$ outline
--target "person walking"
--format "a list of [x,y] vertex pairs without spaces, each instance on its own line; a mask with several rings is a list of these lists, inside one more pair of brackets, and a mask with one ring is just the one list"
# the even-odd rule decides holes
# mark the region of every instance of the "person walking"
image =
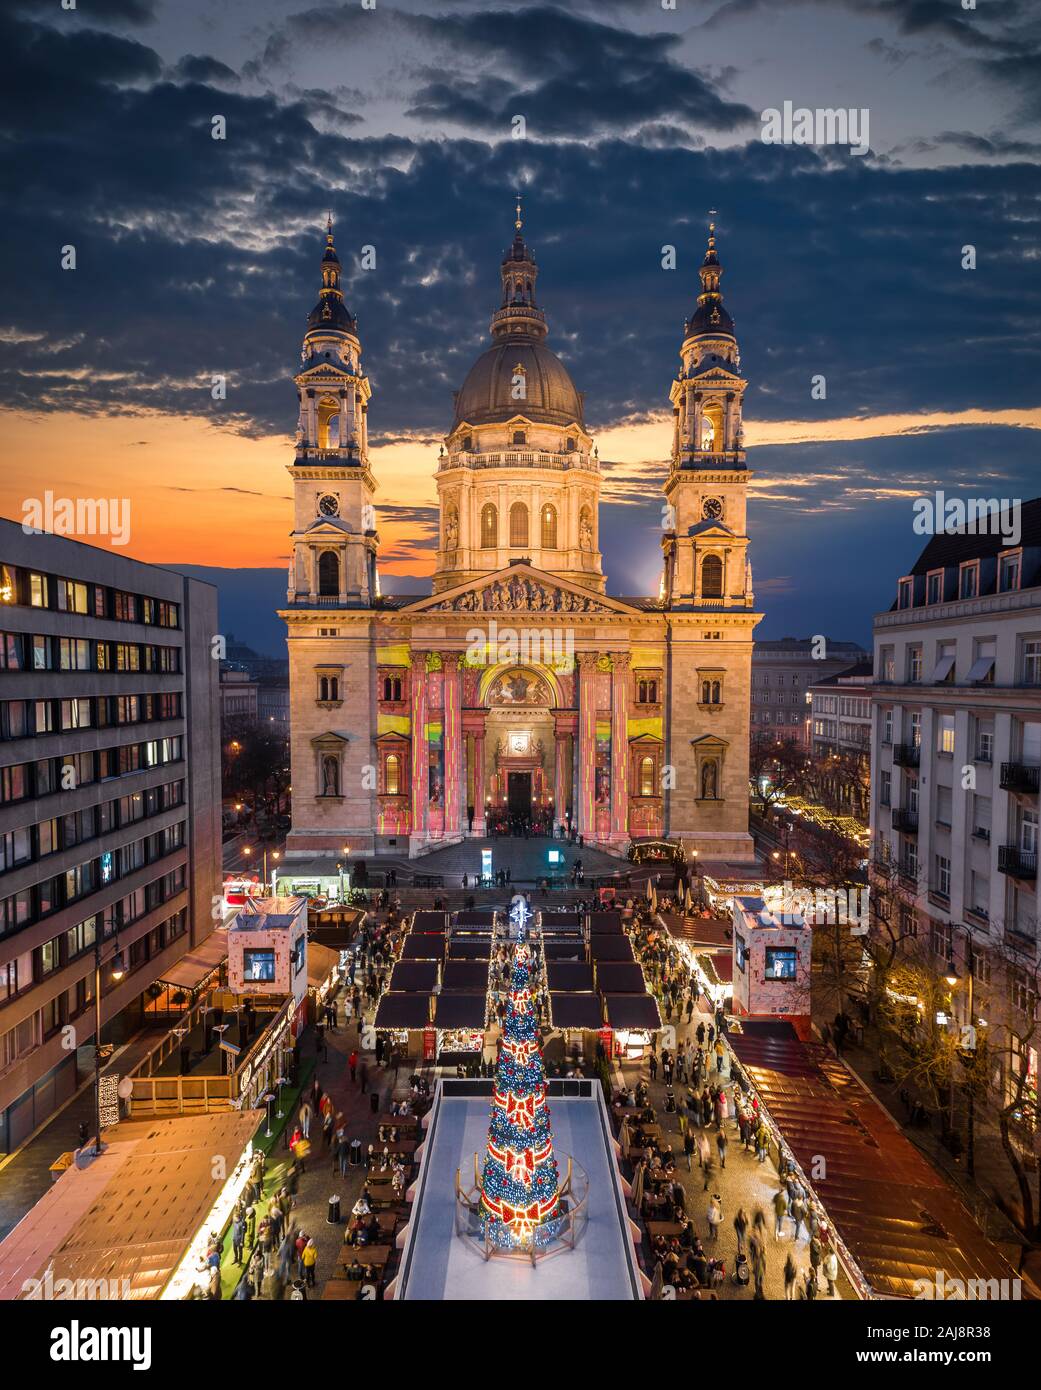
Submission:
[[791,1210],[791,1214],[794,1224],[794,1238],[797,1242],[800,1239],[801,1227],[806,1215],[806,1203],[801,1193],[797,1193],[792,1202]]
[[358,1055],[357,1050],[352,1050],[348,1059],[348,1065],[350,1073],[351,1082],[354,1083],[356,1081],[358,1060]]
[[775,1195],[773,1202],[775,1217],[774,1235],[776,1241],[782,1239],[784,1219],[787,1213],[787,1202],[785,1190],[781,1189]]
[[821,1242],[817,1235],[813,1234],[810,1240],[809,1253],[811,1269],[816,1279],[818,1272],[823,1260],[823,1252]]
[[658,1059],[655,1053],[652,1051],[650,1055],[648,1064],[652,1081],[656,1081],[658,1068]]
[[785,1262],[784,1273],[785,1297],[786,1301],[793,1301],[797,1272],[796,1266],[792,1256],[791,1250],[789,1251]]
[[743,1208],[739,1208],[733,1220],[733,1224],[737,1240],[737,1251],[738,1255],[744,1254],[749,1222]]
[[313,1111],[310,1104],[306,1101],[299,1108],[299,1126],[302,1136],[305,1140],[309,1138],[309,1134]]
[[725,1053],[725,1049],[721,1039],[717,1038],[714,1049],[716,1057],[716,1068],[717,1074],[721,1074],[723,1070],[723,1065]]
[[315,1268],[318,1252],[313,1237],[307,1240],[301,1255],[301,1263],[307,1288],[315,1288]]
[[240,1208],[232,1221],[231,1233],[234,1263],[240,1267],[243,1263],[243,1258],[246,1230],[246,1221]]
[[692,1165],[691,1160],[695,1150],[696,1143],[693,1131],[688,1127],[684,1135],[684,1152],[687,1164],[688,1172],[692,1172]]
[[754,1236],[750,1239],[750,1262],[752,1270],[754,1283],[754,1298],[758,1300],[766,1299],[764,1285],[766,1273],[766,1262],[765,1245]]
[[839,1268],[837,1256],[835,1251],[832,1247],[825,1256],[823,1263],[823,1272],[828,1284],[828,1296],[834,1298],[837,1292],[836,1285],[839,1274]]
[[706,1209],[706,1218],[709,1228],[709,1238],[713,1241],[717,1241],[719,1229],[722,1219],[722,1207],[720,1194],[714,1194],[710,1200]]
[[721,1170],[725,1170],[728,1141],[724,1130],[721,1126],[717,1131],[716,1138],[716,1144],[719,1157],[719,1161]]

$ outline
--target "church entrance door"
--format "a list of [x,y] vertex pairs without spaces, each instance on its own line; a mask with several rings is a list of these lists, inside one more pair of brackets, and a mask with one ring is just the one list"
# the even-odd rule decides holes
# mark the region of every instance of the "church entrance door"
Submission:
[[507,798],[508,811],[512,825],[517,829],[531,822],[532,777],[530,771],[508,771]]

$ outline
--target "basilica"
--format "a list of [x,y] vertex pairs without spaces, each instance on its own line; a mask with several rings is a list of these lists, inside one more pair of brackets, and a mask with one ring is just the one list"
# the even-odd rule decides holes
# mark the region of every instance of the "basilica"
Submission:
[[345,300],[331,222],[327,233],[318,303],[309,315],[296,382],[299,412],[293,464],[294,517],[286,608],[291,689],[293,824],[286,848],[290,858],[390,853],[415,857],[441,846],[509,828],[578,832],[586,843],[623,855],[632,840],[668,837],[706,860],[752,860],[748,815],[749,690],[755,612],[748,549],[742,407],[745,388],[733,320],[725,305],[713,226],[670,389],[673,420],[670,461],[662,481],[661,580],[653,596],[610,596],[599,541],[601,465],[584,417],[583,396],[548,342],[548,321],[536,292],[537,268],[517,207],[514,237],[501,263],[501,301],[490,320],[491,341],[462,382],[437,464],[439,535],[430,593],[422,597],[381,594],[375,477],[370,457],[368,419],[372,396],[356,320]]

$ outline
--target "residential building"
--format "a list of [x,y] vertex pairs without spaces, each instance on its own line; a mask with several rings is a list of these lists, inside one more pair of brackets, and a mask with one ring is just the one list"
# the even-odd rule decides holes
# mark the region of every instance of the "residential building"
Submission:
[[868,820],[870,794],[871,690],[873,678],[871,661],[864,661],[823,679],[808,687],[807,696],[810,703],[810,751],[820,802],[837,813]]
[[751,734],[753,739],[770,735],[778,739],[794,739],[808,749],[810,745],[808,691],[810,686],[859,662],[868,662],[871,658],[866,650],[854,642],[833,640],[822,636],[805,638],[786,637],[778,640],[756,640],[752,653]]
[[94,1020],[95,944],[101,937],[106,960],[120,951],[126,974],[115,983],[103,972],[103,1040],[133,1028],[148,987],[215,928],[211,905],[220,890],[220,788],[217,674],[210,647],[217,628],[216,590],[206,583],[52,534],[26,534],[20,525],[0,519],[0,1153],[13,1150],[77,1089],[84,1068],[92,1068]]
[[939,970],[952,957],[962,972],[971,967],[981,990],[986,983],[992,1045],[997,1043],[1004,1072],[1027,1047],[1036,1086],[1036,1042],[1024,1043],[1035,1010],[1038,937],[1038,796],[1041,773],[1041,499],[1021,506],[1022,544],[1008,548],[1000,535],[939,534],[929,541],[910,573],[899,580],[895,605],[875,618],[871,822],[880,879],[894,866],[905,895],[906,930],[926,940]]

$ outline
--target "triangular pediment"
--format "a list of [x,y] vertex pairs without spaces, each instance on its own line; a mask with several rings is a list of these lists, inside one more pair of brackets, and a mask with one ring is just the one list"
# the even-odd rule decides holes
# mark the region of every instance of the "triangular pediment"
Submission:
[[516,563],[422,599],[398,611],[406,613],[435,612],[507,612],[551,615],[560,614],[617,614],[639,616],[639,611],[627,604],[569,581],[562,580],[527,563]]
[[291,538],[306,536],[310,539],[315,540],[327,539],[331,540],[342,541],[345,534],[353,534],[352,528],[348,522],[339,517],[319,517],[302,530],[293,532]]
[[724,540],[733,538],[737,535],[729,526],[717,520],[705,519],[688,527],[687,535],[701,539],[715,539]]

